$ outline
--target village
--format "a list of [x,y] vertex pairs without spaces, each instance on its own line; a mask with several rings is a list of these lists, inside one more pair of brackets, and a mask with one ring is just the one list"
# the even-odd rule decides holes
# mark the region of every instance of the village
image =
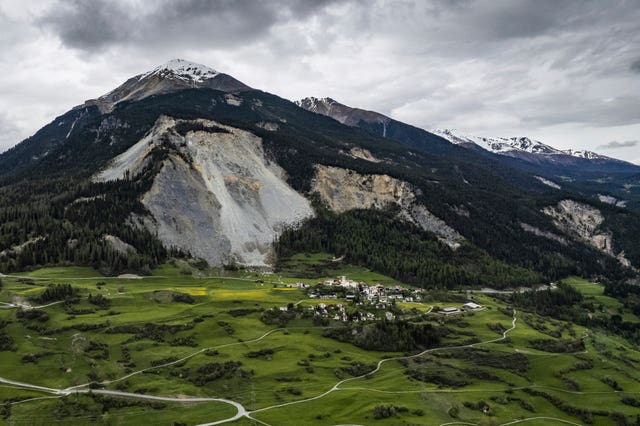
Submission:
[[[355,322],[381,320],[392,321],[405,312],[397,303],[416,304],[422,303],[426,292],[424,289],[412,289],[397,285],[385,286],[376,283],[369,284],[352,280],[343,275],[335,279],[329,279],[315,285],[299,282],[287,286],[306,290],[309,299],[324,300],[329,302],[310,306],[306,309],[315,317],[320,319],[347,322]],[[446,316],[460,314],[466,312],[483,310],[483,306],[472,302],[468,302],[458,306],[449,306],[439,309],[434,313]],[[330,300],[342,300],[346,303],[334,303]],[[290,307],[284,306],[279,309],[286,312]],[[431,309],[427,312],[431,314]]]

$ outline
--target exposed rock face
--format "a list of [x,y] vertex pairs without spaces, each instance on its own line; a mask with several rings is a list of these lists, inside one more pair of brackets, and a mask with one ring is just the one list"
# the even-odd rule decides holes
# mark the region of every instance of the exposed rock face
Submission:
[[102,238],[115,250],[121,253],[126,253],[130,251],[134,253],[138,251],[134,247],[118,238],[117,236],[110,235],[106,235]]
[[553,222],[555,226],[566,234],[595,248],[618,259],[625,266],[630,266],[630,262],[625,258],[623,251],[618,254],[614,253],[614,248],[612,234],[608,231],[601,229],[604,218],[601,212],[596,208],[589,205],[568,199],[560,201],[556,206],[549,206],[543,209],[543,212],[553,218]]
[[268,131],[277,131],[279,128],[279,124],[274,122],[267,122],[261,121],[256,124],[256,126]]
[[536,180],[537,179],[544,184],[552,188],[557,189],[561,189],[561,186],[554,182],[539,176],[535,176]]
[[598,198],[601,202],[623,208],[626,207],[627,201],[625,200],[620,200],[612,196],[608,195],[598,194]]
[[555,241],[563,245],[568,245],[567,240],[563,237],[554,233],[542,230],[534,226],[521,222],[520,224],[521,228],[525,231],[533,234],[539,236]]
[[19,254],[27,247],[45,239],[45,236],[37,236],[39,237],[32,238],[22,243],[0,251],[0,256],[3,256],[11,254]]
[[401,207],[401,217],[414,223],[426,230],[435,234],[445,243],[453,248],[457,248],[464,238],[457,232],[443,221],[435,216],[423,205],[416,203],[417,190],[410,184],[386,175],[362,175],[352,170],[322,165],[316,165],[316,171],[312,186],[312,191],[317,192],[330,209],[337,212],[343,212],[353,209],[381,209],[392,203]]
[[454,249],[458,248],[464,237],[457,232],[456,230],[449,226],[442,220],[434,215],[422,205],[418,204],[414,204],[410,209],[410,217],[420,226],[427,231],[436,234],[440,240]]
[[316,165],[316,171],[312,186],[312,191],[318,192],[331,210],[338,212],[344,212],[348,210],[360,208],[364,209],[371,208],[381,209],[390,204],[397,204],[407,209],[415,200],[414,188],[408,183],[391,177],[387,175],[362,175],[352,170],[322,165]]
[[[215,265],[233,262],[255,266],[267,266],[272,254],[272,244],[284,227],[294,225],[313,215],[310,203],[287,184],[284,170],[266,158],[262,146],[262,140],[249,132],[206,120],[185,121],[161,116],[147,136],[112,161],[110,165],[95,177],[99,180],[111,180],[136,176],[149,160],[149,155],[158,146],[171,149],[154,180],[152,187],[141,199],[153,218],[134,218],[136,222],[151,229],[165,245],[178,247]],[[198,123],[194,128],[210,127],[212,131],[200,130],[178,133],[175,126],[181,123]]]
[[349,154],[352,158],[362,159],[371,162],[375,163],[379,163],[383,160],[376,158],[369,150],[362,148],[358,147],[354,147],[350,149]]

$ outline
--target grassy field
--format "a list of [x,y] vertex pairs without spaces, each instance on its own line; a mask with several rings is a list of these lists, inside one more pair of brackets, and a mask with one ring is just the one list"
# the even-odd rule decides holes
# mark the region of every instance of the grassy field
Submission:
[[[57,389],[73,388],[85,390],[94,388],[164,397],[220,397],[238,402],[257,419],[270,425],[401,424],[438,425],[453,422],[498,425],[521,419],[552,418],[526,421],[526,425],[574,423],[602,425],[633,424],[640,409],[633,401],[640,403],[640,351],[616,336],[524,312],[515,312],[490,295],[473,295],[474,301],[484,306],[484,310],[444,317],[431,308],[461,304],[448,301],[397,303],[397,317],[447,330],[439,345],[421,354],[368,350],[324,336],[327,329],[349,327],[339,319],[319,324],[307,315],[298,315],[282,327],[261,321],[265,310],[296,304],[302,312],[313,312],[320,305],[348,305],[346,301],[308,299],[303,290],[285,286],[301,280],[312,284],[322,280],[239,271],[196,271],[184,264],[164,265],[143,279],[108,278],[89,268],[47,268],[13,277],[3,277],[0,301],[6,304],[32,303],[50,284],[69,283],[79,292],[77,303],[60,303],[24,312],[6,305],[0,311],[0,341],[7,336],[13,349],[0,351],[0,378]],[[131,425],[136,424],[199,424],[233,417],[237,409],[223,402],[180,403],[170,402],[155,403],[130,397],[102,397],[96,394],[61,395],[4,383],[0,388],[0,423],[15,424]],[[565,281],[612,312],[621,312],[621,303],[602,294],[602,286],[573,277]],[[396,285],[395,280],[341,263],[331,271],[358,280]],[[567,354],[536,345],[536,341],[563,343],[581,341],[584,346]],[[325,255],[311,257],[300,255],[294,262],[331,262]],[[89,302],[89,295],[109,300],[104,307]],[[253,424],[246,417],[229,424],[244,425]],[[365,376],[383,359],[400,357],[382,362],[378,370]],[[633,314],[622,312],[626,320],[638,321]],[[363,368],[354,372],[354,363]]]

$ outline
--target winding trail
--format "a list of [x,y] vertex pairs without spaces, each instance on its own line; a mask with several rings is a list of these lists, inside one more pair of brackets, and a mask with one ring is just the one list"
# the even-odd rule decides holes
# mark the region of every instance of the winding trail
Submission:
[[[245,417],[263,425],[270,426],[270,425],[252,416],[257,413],[316,400],[324,397],[333,392],[341,390],[340,385],[354,380],[361,379],[380,370],[383,364],[390,361],[415,358],[437,350],[467,348],[483,344],[491,343],[506,339],[508,333],[516,328],[516,312],[514,309],[513,314],[512,327],[504,331],[502,337],[483,342],[468,345],[434,348],[429,349],[414,355],[386,358],[379,361],[375,369],[367,374],[342,380],[325,392],[314,397],[271,406],[249,411],[240,403],[222,398],[192,397],[181,398],[149,395],[99,389],[89,389],[90,383],[59,389],[36,385],[0,377],[0,382],[20,388],[49,393],[56,396],[46,398],[62,397],[67,395],[93,393],[121,397],[164,401],[181,403],[208,402],[217,402],[224,403],[234,406],[237,411],[235,415],[229,418],[199,425],[200,426],[212,426],[227,423]],[[150,370],[155,370],[180,363],[208,350],[258,342],[276,332],[285,330],[281,328],[277,328],[269,331],[257,338],[241,342],[237,342],[205,348],[190,354],[178,360],[164,364],[135,371],[125,376],[114,380],[99,382],[102,386],[118,382]],[[32,398],[28,401],[38,400],[42,398]],[[26,402],[27,400],[17,402]]]
[[522,419],[516,420],[498,425],[501,426],[507,426],[534,420],[551,420],[571,425],[576,426],[582,426],[581,424],[566,420],[552,417],[538,416],[540,417],[533,417]]
[[383,364],[392,361],[416,358],[435,351],[443,350],[469,348],[480,345],[501,341],[507,338],[507,334],[516,328],[516,311],[514,308],[513,313],[512,327],[511,327],[503,332],[502,337],[482,342],[466,345],[442,347],[428,349],[417,354],[406,356],[392,357],[383,359],[378,362],[376,368],[370,372],[359,376],[342,380],[337,383],[331,388],[325,392],[316,396],[300,400],[275,405],[251,411],[248,412],[248,417],[254,414],[274,409],[295,405],[320,399],[336,391],[345,390],[340,388],[341,385],[348,382],[365,378],[367,376],[377,373],[381,368]]
[[18,275],[4,275],[0,274],[0,278],[7,278],[22,279],[36,281],[62,281],[67,280],[71,281],[88,280],[122,280],[133,279],[138,280],[142,279],[163,278],[169,278],[168,276],[158,275],[140,276],[136,276],[136,278],[131,277],[109,276],[81,277],[34,277]]
[[[14,402],[11,404],[18,404],[45,399],[60,398],[72,394],[85,394],[92,393],[127,398],[152,400],[175,403],[191,403],[214,402],[229,404],[236,408],[236,413],[232,417],[198,425],[199,426],[211,426],[223,424],[246,418],[262,425],[272,426],[254,417],[255,414],[317,400],[337,391],[358,390],[385,393],[412,393],[425,391],[387,391],[363,387],[340,387],[346,383],[361,379],[378,372],[384,364],[393,361],[412,359],[437,351],[444,350],[470,348],[486,344],[495,343],[506,339],[511,331],[515,330],[517,321],[515,308],[513,312],[512,326],[503,332],[501,337],[481,342],[465,345],[440,347],[428,349],[413,355],[393,357],[383,359],[378,362],[375,369],[368,373],[339,381],[327,391],[313,397],[270,406],[254,410],[248,410],[241,404],[230,399],[209,397],[173,397],[141,394],[100,389],[89,389],[90,383],[59,389],[36,385],[0,377],[0,382],[13,387],[52,394],[54,396],[36,397]],[[283,328],[271,330],[256,338],[247,341],[230,343],[201,349],[178,360],[164,364],[139,370],[117,379],[100,382],[101,386],[118,382],[150,370],[155,370],[177,364],[185,361],[208,350],[258,342],[276,332],[286,330]],[[508,426],[535,420],[551,420],[575,426],[583,426],[567,420],[557,418],[541,416],[515,420],[499,425]],[[441,424],[440,426],[464,425],[477,426],[473,423],[459,421]],[[571,392],[570,393],[580,394],[588,392]],[[438,392],[446,392],[442,390]]]
[[40,309],[45,308],[62,303],[64,303],[64,301],[57,301],[48,304],[36,306],[34,306],[27,304],[16,304],[12,303],[0,302],[0,309],[11,309],[20,308],[29,310],[34,309]]
[[[285,330],[282,328],[278,328],[269,331],[257,338],[240,342],[230,343],[201,349],[177,360],[163,364],[142,369],[135,371],[117,379],[98,382],[101,385],[107,385],[119,382],[127,379],[133,376],[138,375],[150,370],[155,370],[181,363],[197,355],[205,352],[209,350],[213,350],[228,347],[253,343],[260,341],[266,337],[276,332]],[[78,385],[66,388],[62,391],[71,392],[88,387],[93,383],[86,383],[84,384]]]

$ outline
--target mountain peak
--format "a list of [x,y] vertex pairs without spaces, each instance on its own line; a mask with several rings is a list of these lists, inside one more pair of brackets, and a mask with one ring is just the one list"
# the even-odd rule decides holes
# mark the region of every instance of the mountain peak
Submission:
[[163,77],[171,76],[186,81],[192,81],[200,83],[207,79],[213,78],[220,74],[219,72],[207,66],[182,59],[173,59],[144,74],[140,75],[139,80],[143,79],[150,76],[157,75]]
[[97,105],[101,112],[109,112],[119,103],[123,101],[137,101],[153,95],[159,95],[186,89],[205,88],[231,93],[246,91],[252,88],[228,75],[217,71],[207,66],[182,59],[173,59],[147,72],[134,76],[112,91],[96,99],[87,101],[81,107],[92,105]]
[[294,102],[295,104],[302,108],[312,112],[324,115],[332,118],[344,124],[351,126],[357,126],[360,121],[368,123],[378,123],[376,124],[388,123],[391,119],[379,113],[358,108],[353,108],[343,104],[329,97],[320,98],[314,97],[308,97]]

